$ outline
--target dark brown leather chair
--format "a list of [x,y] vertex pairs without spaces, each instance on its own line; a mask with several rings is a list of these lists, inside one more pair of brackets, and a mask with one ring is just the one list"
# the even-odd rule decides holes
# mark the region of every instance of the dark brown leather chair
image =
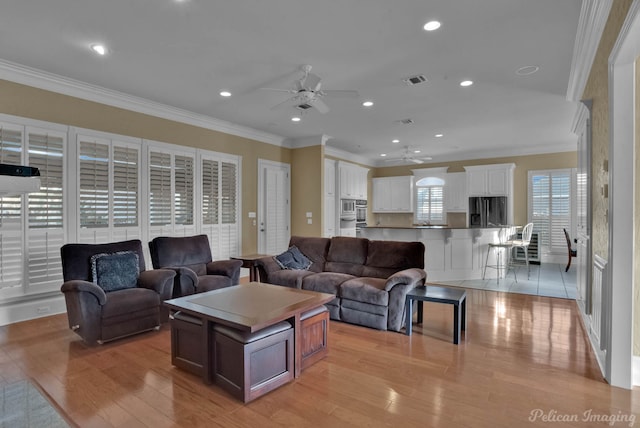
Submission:
[[577,256],[577,250],[573,249],[572,246],[571,240],[568,233],[566,229],[563,229],[563,230],[567,244],[568,250],[568,263],[565,269],[565,272],[569,272],[568,271],[570,267],[572,258]]
[[156,237],[149,244],[152,262],[155,269],[162,268],[167,268],[175,270],[177,274],[175,280],[172,297],[179,297],[218,289],[238,284],[242,260],[226,260],[212,261],[211,249],[207,235],[197,235],[189,237]]
[[162,302],[170,298],[175,272],[171,270],[146,270],[141,240],[130,240],[121,242],[102,244],[66,244],[61,249],[64,282],[61,289],[65,296],[69,326],[74,331],[88,344],[102,343],[133,334],[159,328],[161,323],[168,321],[168,310],[162,308]]

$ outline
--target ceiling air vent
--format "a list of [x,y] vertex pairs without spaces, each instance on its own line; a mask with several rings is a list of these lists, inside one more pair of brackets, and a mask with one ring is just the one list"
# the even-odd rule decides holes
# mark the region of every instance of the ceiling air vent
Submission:
[[409,125],[407,124],[412,124],[414,123],[413,119],[410,118],[406,118],[408,119],[403,119],[398,121],[402,123],[402,124]]
[[404,83],[410,86],[415,85],[426,82],[427,78],[423,75],[415,75],[417,76],[413,76],[403,79]]
[[304,103],[304,104],[297,105],[297,109],[298,108],[302,110],[306,110],[311,108],[313,107],[309,104]]

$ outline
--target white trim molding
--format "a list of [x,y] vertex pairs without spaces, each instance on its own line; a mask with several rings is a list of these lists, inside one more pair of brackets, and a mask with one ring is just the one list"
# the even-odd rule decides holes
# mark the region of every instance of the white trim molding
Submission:
[[148,100],[62,76],[0,59],[0,79],[26,85],[115,107],[212,130],[278,146],[284,146],[284,137],[203,115]]
[[632,388],[633,366],[632,360],[634,287],[634,241],[628,237],[634,229],[634,201],[629,195],[629,189],[634,189],[635,131],[635,60],[640,54],[640,46],[637,42],[640,38],[640,0],[634,0],[630,8],[609,58],[609,157],[609,210],[608,233],[609,237],[608,256],[610,267],[608,271],[608,283],[612,285],[611,305],[609,314],[611,333],[611,347],[606,357],[606,379],[614,386],[628,389]]
[[613,1],[614,0],[583,0],[574,47],[568,87],[567,92],[567,100],[572,101],[579,101],[582,97],[591,69],[603,31],[605,27]]

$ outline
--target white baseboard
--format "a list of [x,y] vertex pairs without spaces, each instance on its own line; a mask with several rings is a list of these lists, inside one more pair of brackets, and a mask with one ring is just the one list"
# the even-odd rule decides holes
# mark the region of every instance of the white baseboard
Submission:
[[640,356],[635,356],[634,354],[632,361],[632,385],[635,386],[640,386]]
[[55,296],[49,296],[4,304],[0,304],[0,326],[2,326],[14,323],[48,316],[62,313],[66,313],[66,307],[65,300],[63,295],[57,295]]

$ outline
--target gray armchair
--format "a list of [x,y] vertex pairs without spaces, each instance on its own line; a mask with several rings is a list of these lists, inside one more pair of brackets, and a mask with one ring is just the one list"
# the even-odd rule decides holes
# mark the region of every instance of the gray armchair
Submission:
[[145,264],[141,241],[137,240],[103,244],[66,244],[61,249],[64,282],[61,289],[65,297],[69,327],[79,335],[90,345],[99,344],[122,337],[159,328],[161,323],[168,321],[168,311],[162,307],[162,301],[170,299],[175,272],[171,270],[145,270]]
[[149,244],[152,262],[155,269],[164,268],[173,269],[177,273],[173,290],[172,297],[179,297],[218,289],[238,284],[242,260],[225,260],[213,261],[209,241],[207,235],[198,235],[189,237],[156,237]]

